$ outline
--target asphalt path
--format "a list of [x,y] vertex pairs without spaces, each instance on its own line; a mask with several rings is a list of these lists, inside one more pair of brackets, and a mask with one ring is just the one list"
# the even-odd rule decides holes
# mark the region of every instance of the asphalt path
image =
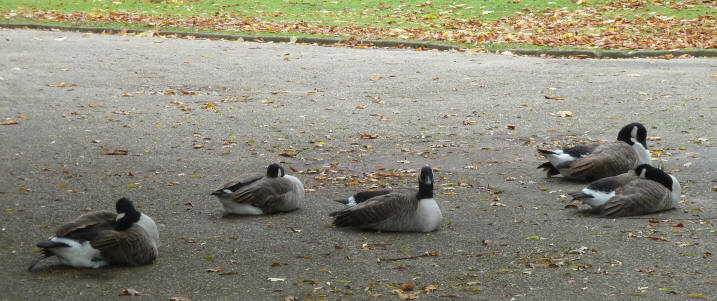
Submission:
[[[194,300],[396,300],[400,298],[488,300],[591,299],[658,300],[717,299],[716,162],[717,59],[668,59],[575,60],[459,52],[342,48],[305,45],[183,39],[0,29],[0,122],[0,137],[0,277],[3,287],[0,300],[107,300],[112,298],[162,300],[180,296]],[[535,166],[543,162],[535,148],[614,139],[620,127],[636,120],[648,126],[649,146],[656,160],[681,181],[684,195],[675,210],[634,218],[607,219],[584,213],[585,205],[570,201],[565,192],[579,189],[584,184],[546,178]],[[161,239],[160,256],[154,264],[140,267],[110,267],[97,270],[68,268],[49,258],[30,273],[26,269],[37,252],[34,244],[51,236],[57,226],[85,212],[109,209],[124,195],[159,224]],[[435,167],[435,195],[445,219],[438,231],[426,234],[384,233],[332,228],[329,213],[342,207],[331,201],[367,187],[417,187],[415,171],[425,165]],[[209,194],[216,186],[239,173],[263,170],[270,162],[279,162],[305,183],[307,194],[301,209],[291,213],[257,217],[226,217],[218,201]],[[133,297],[118,296],[131,287],[142,295]]]

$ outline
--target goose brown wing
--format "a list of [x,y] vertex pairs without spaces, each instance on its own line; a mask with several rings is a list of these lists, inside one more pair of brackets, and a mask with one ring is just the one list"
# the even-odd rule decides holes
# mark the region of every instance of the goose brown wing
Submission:
[[623,142],[612,142],[597,147],[593,153],[586,157],[574,161],[566,171],[569,177],[581,180],[593,180],[616,175],[626,172],[635,167],[636,155],[633,149],[627,144]]
[[60,237],[67,237],[83,239],[91,239],[89,238],[84,238],[82,232],[89,232],[90,229],[98,226],[112,228],[114,221],[116,217],[116,213],[109,211],[98,211],[82,215],[69,223],[62,224],[57,230],[55,236]]
[[278,178],[265,178],[259,181],[256,181],[232,193],[231,197],[234,202],[248,204],[261,208],[270,206],[275,202],[280,202],[285,193],[292,191],[293,187],[293,183],[289,180],[282,177]]
[[374,197],[368,200],[351,207],[348,207],[342,210],[331,213],[335,218],[333,223],[338,227],[353,226],[359,227],[378,223],[403,212],[412,212],[418,204],[416,200],[417,191],[413,190],[409,192],[406,190],[402,190],[403,193],[395,192]]
[[113,264],[138,265],[149,264],[156,258],[156,250],[150,241],[149,236],[143,228],[135,224],[128,229],[123,231],[109,230],[101,231],[90,243],[92,247],[100,251],[104,259]]
[[247,174],[241,175],[231,180],[220,186],[215,189],[217,191],[221,190],[228,189],[232,191],[236,191],[244,186],[252,183],[264,177],[264,174],[260,173],[249,173]]
[[639,178],[617,189],[614,196],[605,204],[602,210],[603,215],[609,217],[615,217],[639,215],[655,212],[672,208],[673,204],[669,199],[669,190],[657,182],[645,179]]

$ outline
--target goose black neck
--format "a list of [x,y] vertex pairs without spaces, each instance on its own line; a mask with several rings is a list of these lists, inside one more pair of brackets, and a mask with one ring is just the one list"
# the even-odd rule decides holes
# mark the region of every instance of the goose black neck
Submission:
[[115,229],[119,231],[125,230],[131,227],[135,222],[139,221],[141,214],[139,211],[137,211],[133,204],[128,198],[122,198],[116,202],[116,209],[118,216],[122,215],[115,223]]
[[673,182],[672,177],[664,172],[658,169],[658,168],[653,167],[649,166],[651,167],[647,168],[646,169],[645,178],[655,181],[661,184],[671,191],[672,191],[673,186],[672,188]]
[[422,168],[421,173],[419,177],[419,191],[417,195],[417,199],[422,199],[433,198],[433,185],[434,181],[433,174],[431,167],[427,166]]
[[424,199],[433,198],[433,184],[429,184],[419,183],[419,190],[417,196],[418,199]]

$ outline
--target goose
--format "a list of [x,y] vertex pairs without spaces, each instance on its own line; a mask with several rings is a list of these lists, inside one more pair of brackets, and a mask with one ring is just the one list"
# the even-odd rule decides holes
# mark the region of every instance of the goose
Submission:
[[365,191],[354,194],[346,199],[336,200],[337,202],[348,205],[348,207],[330,214],[334,219],[333,224],[338,227],[353,227],[383,231],[418,232],[431,232],[437,229],[442,220],[442,212],[433,197],[433,187],[434,179],[431,167],[427,166],[421,169],[419,180],[419,189],[406,188]]
[[607,217],[615,217],[641,215],[671,209],[679,200],[681,189],[679,182],[674,176],[667,174],[661,170],[648,164],[641,164],[632,171],[619,175],[605,178],[592,182],[580,191],[570,192],[569,195],[574,199],[578,199],[589,205],[596,211]]
[[101,211],[85,214],[72,221],[60,226],[56,232],[55,236],[46,241],[38,243],[37,247],[42,249],[41,253],[31,264],[28,270],[31,271],[37,263],[46,258],[56,255],[62,264],[80,268],[99,268],[111,264],[134,265],[142,265],[151,264],[156,258],[158,254],[159,236],[156,224],[150,217],[137,211],[132,202],[126,198],[121,198],[116,203],[116,213],[109,211]]
[[278,164],[275,163],[268,166],[266,174],[258,173],[251,173],[240,176],[226,183],[215,190],[211,194],[217,197],[227,212],[232,214],[243,215],[258,215],[292,211],[297,209],[300,203],[304,198],[304,187],[301,181],[295,177],[290,175],[286,175],[283,168]]
[[631,123],[621,128],[616,141],[607,143],[591,143],[570,148],[550,151],[541,149],[537,149],[548,161],[537,167],[546,171],[548,177],[560,174],[566,178],[581,181],[591,181],[624,173],[641,164],[651,164],[651,157],[646,145],[647,129],[640,123]]

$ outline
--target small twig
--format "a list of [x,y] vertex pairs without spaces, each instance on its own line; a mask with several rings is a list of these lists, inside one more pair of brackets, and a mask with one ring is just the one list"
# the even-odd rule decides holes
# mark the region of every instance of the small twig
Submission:
[[393,258],[379,259],[382,261],[390,262],[402,260],[414,259],[422,257],[431,257],[434,255],[429,255],[428,253],[424,253],[424,254],[414,256],[402,257],[397,258]]
[[472,254],[467,254],[468,257],[480,257],[486,255],[499,253],[499,251],[497,250],[493,250],[491,251],[478,253]]

